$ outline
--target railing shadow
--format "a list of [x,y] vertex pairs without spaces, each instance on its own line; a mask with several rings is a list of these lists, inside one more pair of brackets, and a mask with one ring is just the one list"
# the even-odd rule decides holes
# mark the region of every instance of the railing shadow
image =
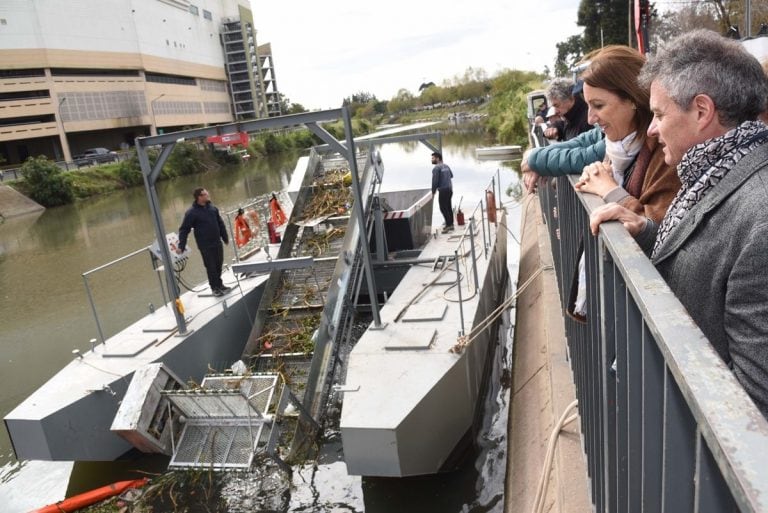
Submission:
[[637,244],[618,223],[602,224],[598,238],[589,234],[588,213],[604,202],[596,196],[574,192],[575,176],[550,179],[538,192],[544,218],[550,236],[562,307],[567,309],[582,246],[584,251],[587,288],[587,320],[585,325],[565,315],[565,328],[571,365],[579,403],[582,436],[593,501],[596,512],[768,512],[768,423]]

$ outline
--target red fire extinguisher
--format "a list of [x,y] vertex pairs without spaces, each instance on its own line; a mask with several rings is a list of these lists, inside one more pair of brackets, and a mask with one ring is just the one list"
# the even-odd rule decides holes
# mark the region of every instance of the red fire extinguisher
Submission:
[[486,190],[486,201],[487,215],[488,221],[492,223],[496,223],[496,213],[495,196],[492,190]]
[[463,199],[462,195],[458,204],[456,214],[456,221],[459,226],[463,226],[465,224],[465,220],[464,213],[460,210],[460,205]]

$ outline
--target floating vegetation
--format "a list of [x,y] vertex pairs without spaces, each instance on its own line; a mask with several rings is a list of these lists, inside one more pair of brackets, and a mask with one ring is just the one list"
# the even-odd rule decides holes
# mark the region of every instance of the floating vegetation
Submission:
[[[319,324],[320,318],[319,314],[296,316],[289,318],[290,309],[283,308],[273,313],[274,326],[257,338],[266,352],[271,350],[275,353],[297,353],[310,354],[313,350],[313,342],[312,338],[315,330]],[[278,323],[277,315],[281,319]]]

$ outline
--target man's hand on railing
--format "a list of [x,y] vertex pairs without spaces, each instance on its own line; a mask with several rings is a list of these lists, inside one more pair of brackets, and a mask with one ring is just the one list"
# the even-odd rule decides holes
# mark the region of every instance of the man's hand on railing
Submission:
[[632,211],[615,203],[610,203],[597,208],[590,214],[590,227],[592,234],[596,236],[599,231],[599,227],[603,222],[612,221],[617,221],[621,222],[630,235],[634,237],[640,233],[646,225],[647,219],[643,216],[639,215]]

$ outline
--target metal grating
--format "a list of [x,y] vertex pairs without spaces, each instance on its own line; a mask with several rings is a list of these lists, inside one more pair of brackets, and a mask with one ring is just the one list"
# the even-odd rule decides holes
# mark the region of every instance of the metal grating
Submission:
[[249,469],[253,460],[254,454],[259,445],[263,446],[271,431],[271,415],[267,415],[271,408],[279,377],[277,374],[250,376],[220,376],[206,377],[202,383],[203,389],[191,391],[170,391],[163,394],[187,417],[169,466],[173,468],[186,468],[203,467],[217,469]]

